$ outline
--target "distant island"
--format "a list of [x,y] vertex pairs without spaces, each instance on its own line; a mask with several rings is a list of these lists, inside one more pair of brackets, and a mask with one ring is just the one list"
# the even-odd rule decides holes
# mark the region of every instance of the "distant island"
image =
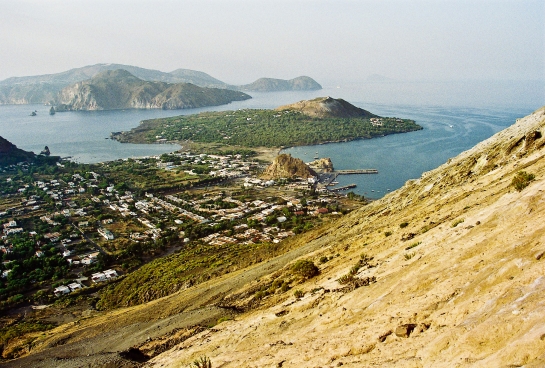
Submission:
[[258,147],[279,148],[290,146],[308,145],[355,140],[423,129],[412,120],[395,118],[380,117],[343,100],[329,97],[321,97],[307,101],[301,101],[297,103],[280,107],[274,110],[260,109],[248,109],[233,111],[213,112],[142,121],[139,126],[127,132],[112,133],[112,138],[122,142],[141,143],[189,141],[220,146]]
[[310,77],[302,76],[289,80],[266,78],[262,78],[252,83],[239,86],[223,82],[203,72],[185,69],[177,69],[168,73],[161,71],[120,64],[96,64],[66,71],[60,73],[36,76],[14,77],[0,81],[0,104],[56,104],[59,92],[64,88],[74,84],[88,80],[106,71],[122,69],[142,80],[150,82],[162,82],[174,84],[179,83],[190,83],[200,87],[215,88],[243,91],[257,91],[261,92],[303,90],[315,90],[323,88]]
[[112,71],[105,71],[86,81],[76,83],[61,90],[57,99],[56,111],[77,110],[109,110],[135,108],[146,109],[181,109],[220,105],[252,98],[243,92],[224,89],[200,87],[190,83],[181,83],[153,82],[145,81],[136,77],[125,70],[119,69]]
[[319,90],[323,87],[310,77],[302,76],[290,80],[286,80],[269,78],[261,78],[250,84],[239,86],[238,89],[245,91],[267,92],[276,91],[292,91]]

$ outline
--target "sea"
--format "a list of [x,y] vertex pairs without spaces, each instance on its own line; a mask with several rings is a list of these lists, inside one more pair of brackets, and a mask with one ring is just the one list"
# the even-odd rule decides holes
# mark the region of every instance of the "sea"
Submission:
[[402,186],[407,180],[419,178],[424,172],[432,169],[510,125],[520,118],[545,105],[544,83],[539,81],[525,81],[397,82],[350,82],[329,82],[322,90],[261,93],[250,93],[252,99],[215,107],[181,110],[133,110],[61,112],[49,116],[49,105],[0,105],[0,135],[21,148],[38,153],[47,145],[52,154],[83,163],[92,163],[156,155],[176,151],[182,147],[172,144],[125,144],[109,139],[111,132],[129,130],[137,126],[143,120],[212,111],[220,111],[253,108],[273,108],[302,100],[325,96],[340,98],[380,116],[396,117],[415,120],[424,130],[356,141],[309,146],[285,148],[284,152],[308,162],[317,157],[330,157],[336,169],[378,169],[378,174],[338,176],[339,186],[357,184],[351,191],[371,199],[376,199]]

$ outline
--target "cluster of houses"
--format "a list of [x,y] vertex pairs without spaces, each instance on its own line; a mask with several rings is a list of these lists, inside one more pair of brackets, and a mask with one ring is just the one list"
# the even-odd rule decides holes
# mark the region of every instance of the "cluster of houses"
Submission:
[[[199,239],[204,243],[216,246],[241,243],[247,244],[266,241],[277,243],[286,238],[295,235],[293,231],[283,230],[281,224],[289,219],[285,216],[318,215],[327,213],[326,205],[334,199],[325,195],[314,203],[310,200],[303,206],[300,200],[292,196],[283,196],[280,205],[277,198],[264,198],[245,202],[223,195],[205,193],[202,199],[190,199],[172,194],[161,196],[147,193],[141,199],[129,191],[121,193],[112,185],[102,189],[98,188],[99,173],[88,172],[82,175],[73,174],[70,181],[58,179],[36,181],[31,184],[21,184],[17,192],[24,196],[29,188],[38,188],[55,202],[55,211],[49,213],[40,206],[45,201],[39,196],[28,194],[16,209],[25,213],[33,211],[45,223],[52,227],[60,225],[59,216],[69,218],[74,228],[71,235],[51,230],[43,235],[43,242],[53,243],[68,263],[76,267],[89,266],[96,262],[100,249],[76,251],[70,245],[81,241],[82,237],[95,232],[107,242],[116,238],[114,225],[123,218],[143,224],[144,230],[130,232],[127,237],[135,242],[160,239],[162,231],[158,225],[165,211],[175,215],[174,225],[181,225],[187,220],[212,226],[221,221],[238,221],[233,230],[217,232]],[[245,161],[239,156],[192,155],[188,153],[179,153],[178,166],[171,162],[161,162],[161,157],[155,157],[157,166],[169,170],[188,163],[208,166],[211,170],[208,175],[227,178],[241,178],[242,186],[264,188],[278,184],[272,180],[262,180],[252,176],[257,164]],[[6,244],[0,246],[0,252],[10,252],[8,236],[25,231],[14,219],[3,224],[2,238]],[[114,215],[101,221],[87,215],[90,209],[99,207],[113,211]],[[104,282],[118,277],[116,270],[107,270],[90,276],[93,282]],[[82,287],[81,281],[54,288],[54,294],[58,296],[70,293]],[[305,178],[294,182],[282,183],[288,189],[307,189],[314,183]],[[257,227],[251,227],[243,220],[252,220],[262,224]],[[0,212],[0,217],[21,213],[13,210],[8,212]],[[86,208],[81,198],[95,203]],[[41,257],[44,253],[37,249],[34,256]],[[226,206],[218,206],[213,203],[231,203]],[[180,230],[180,235],[185,242],[189,241]],[[7,277],[9,270],[2,272],[2,277]],[[37,232],[29,231],[31,235]]]

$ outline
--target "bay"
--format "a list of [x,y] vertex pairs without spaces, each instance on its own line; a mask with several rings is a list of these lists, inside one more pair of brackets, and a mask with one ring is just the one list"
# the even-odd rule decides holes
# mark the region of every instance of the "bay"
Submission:
[[[402,186],[406,180],[420,177],[422,173],[436,167],[488,137],[545,104],[545,92],[542,81],[517,82],[396,82],[376,83],[351,81],[343,84],[332,83],[317,91],[251,93],[252,99],[215,107],[181,110],[129,110],[74,112],[66,112],[49,115],[49,107],[41,105],[0,105],[0,135],[23,149],[38,152],[47,145],[53,155],[68,156],[78,162],[93,163],[123,158],[156,155],[177,150],[181,146],[169,144],[124,144],[108,139],[110,132],[128,130],[137,126],[141,120],[198,113],[205,111],[220,111],[250,108],[270,108],[322,96],[342,98],[357,106],[379,115],[412,119],[425,128],[421,131],[394,135],[368,140],[289,148],[283,151],[310,162],[315,155],[331,158],[336,169],[351,169],[374,168],[380,170],[378,175],[339,176],[339,185],[357,184],[353,191],[371,198],[380,198],[389,190],[394,190]],[[37,116],[29,116],[36,109]]]

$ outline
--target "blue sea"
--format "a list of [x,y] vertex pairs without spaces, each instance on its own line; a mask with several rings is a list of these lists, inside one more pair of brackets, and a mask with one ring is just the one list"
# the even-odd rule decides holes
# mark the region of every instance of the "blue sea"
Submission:
[[[121,158],[148,156],[179,150],[180,146],[169,144],[124,144],[108,139],[111,132],[127,130],[137,126],[142,120],[211,111],[251,108],[272,108],[302,100],[323,96],[342,98],[377,115],[412,119],[425,128],[420,131],[351,142],[288,148],[283,151],[309,162],[316,156],[331,158],[336,169],[378,169],[379,174],[339,176],[339,185],[357,184],[353,191],[371,198],[379,198],[389,191],[401,187],[407,180],[420,177],[423,172],[430,170],[515,122],[517,118],[525,116],[545,104],[545,92],[542,81],[525,82],[412,82],[361,83],[332,84],[319,91],[261,93],[251,93],[253,99],[216,107],[182,110],[130,110],[79,112],[64,112],[49,116],[49,107],[41,105],[0,105],[0,135],[23,149],[38,152],[47,145],[54,156],[69,157],[76,162],[93,163],[114,160]],[[36,109],[37,116],[29,116]]]

